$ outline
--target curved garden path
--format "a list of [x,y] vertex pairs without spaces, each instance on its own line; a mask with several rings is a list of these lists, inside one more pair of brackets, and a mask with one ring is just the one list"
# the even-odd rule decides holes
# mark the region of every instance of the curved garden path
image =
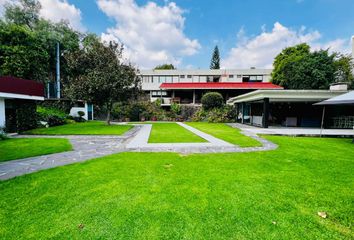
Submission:
[[74,150],[66,152],[52,154],[16,160],[8,161],[0,163],[0,179],[4,180],[30,173],[78,162],[80,162],[116,153],[129,151],[134,152],[176,152],[188,154],[191,153],[212,153],[235,152],[243,152],[264,151],[276,149],[277,145],[265,139],[260,137],[253,133],[244,131],[242,133],[263,143],[261,147],[247,147],[243,148],[229,143],[205,133],[183,123],[177,123],[181,126],[185,128],[208,141],[204,143],[148,143],[148,140],[152,126],[151,124],[136,124],[134,128],[130,130],[121,136],[73,135],[58,136],[34,135],[17,135],[16,138],[66,138],[70,140]]

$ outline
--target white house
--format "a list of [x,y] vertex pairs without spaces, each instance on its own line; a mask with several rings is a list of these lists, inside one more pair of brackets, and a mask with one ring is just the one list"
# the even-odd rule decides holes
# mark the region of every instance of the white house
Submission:
[[252,68],[248,69],[241,69],[191,70],[141,70],[140,74],[142,79],[142,90],[149,94],[151,102],[160,99],[163,105],[169,106],[173,102],[177,102],[183,104],[199,104],[202,96],[205,92],[212,91],[217,91],[221,93],[226,101],[230,98],[255,90],[262,89],[282,89],[282,87],[270,83],[271,69],[261,69]]

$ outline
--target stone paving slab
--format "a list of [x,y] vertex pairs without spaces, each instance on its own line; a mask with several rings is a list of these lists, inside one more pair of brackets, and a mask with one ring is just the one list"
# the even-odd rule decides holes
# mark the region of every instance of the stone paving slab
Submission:
[[129,151],[134,152],[177,152],[186,154],[197,153],[209,153],[240,152],[264,151],[276,149],[277,145],[267,140],[262,138],[251,132],[244,132],[242,133],[261,142],[263,147],[253,147],[241,148],[207,134],[182,123],[177,123],[208,141],[210,142],[205,143],[148,143],[148,139],[152,128],[152,124],[137,124],[130,130],[121,136],[114,136],[78,135],[73,136],[69,135],[65,136],[61,135],[50,136],[46,135],[17,135],[13,137],[36,138],[66,138],[70,140],[74,150],[66,152],[15,160],[0,163],[0,180],[6,180],[18,176],[42,170],[88,160],[116,153]]

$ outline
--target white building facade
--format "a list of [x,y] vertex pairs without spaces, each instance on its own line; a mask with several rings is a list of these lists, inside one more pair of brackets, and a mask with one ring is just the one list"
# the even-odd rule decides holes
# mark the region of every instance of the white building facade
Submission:
[[251,90],[281,88],[281,87],[270,83],[272,69],[260,69],[252,68],[250,69],[233,69],[201,70],[141,70],[140,72],[142,83],[142,90],[149,95],[151,101],[161,100],[163,105],[169,105],[173,102],[177,102],[183,104],[199,104],[201,96],[208,91],[218,91],[224,96],[225,101],[232,97],[242,94]]

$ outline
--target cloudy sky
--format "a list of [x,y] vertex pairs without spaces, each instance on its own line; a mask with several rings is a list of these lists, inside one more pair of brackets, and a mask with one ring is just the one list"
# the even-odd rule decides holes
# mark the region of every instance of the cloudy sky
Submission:
[[[274,56],[285,47],[307,41],[314,49],[328,48],[332,51],[339,51],[348,53],[350,49],[350,39],[354,32],[354,0],[211,0],[87,0],[39,0],[42,5],[41,16],[54,21],[65,19],[77,30],[94,32],[105,40],[119,40],[125,44],[125,57],[142,68],[150,68],[163,63],[173,63],[179,68],[208,68],[213,48],[218,45],[221,53],[222,67],[227,68],[271,67]],[[0,15],[2,14],[4,2],[11,0],[0,0]]]

